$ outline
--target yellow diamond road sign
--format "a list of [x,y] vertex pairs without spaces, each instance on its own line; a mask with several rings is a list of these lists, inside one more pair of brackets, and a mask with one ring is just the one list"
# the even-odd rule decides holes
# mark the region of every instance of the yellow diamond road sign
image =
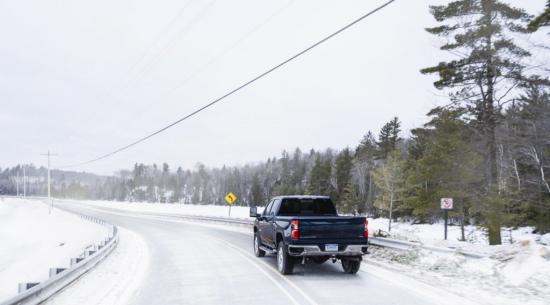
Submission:
[[228,192],[224,198],[226,202],[230,205],[231,205],[235,202],[237,198],[236,195],[235,195],[231,192],[229,192],[229,194]]

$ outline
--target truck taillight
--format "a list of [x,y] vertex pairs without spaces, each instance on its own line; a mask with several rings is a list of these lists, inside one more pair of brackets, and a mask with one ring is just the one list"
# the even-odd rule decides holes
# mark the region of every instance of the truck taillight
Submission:
[[364,238],[368,238],[368,221],[365,217],[364,224],[364,229],[363,236]]
[[294,219],[290,221],[291,227],[291,239],[295,240],[299,238],[299,221]]

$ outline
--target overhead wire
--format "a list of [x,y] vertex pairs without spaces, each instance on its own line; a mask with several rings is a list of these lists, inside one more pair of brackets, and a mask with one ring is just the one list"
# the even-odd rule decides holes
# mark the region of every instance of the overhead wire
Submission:
[[89,164],[104,159],[121,152],[147,140],[188,119],[205,110],[222,101],[228,97],[243,89],[266,76],[278,69],[293,61],[297,58],[307,53],[313,49],[336,36],[372,15],[383,9],[395,1],[396,0],[390,0],[366,13],[332,33],[292,56],[241,85],[218,98],[190,113],[167,125],[137,140],[105,154],[90,160],[74,164],[58,167],[61,168],[70,168]]
[[171,93],[183,87],[191,80],[202,73],[202,72],[215,63],[221,58],[234,50],[239,45],[261,29],[272,20],[275,18],[293,4],[295,0],[290,0],[282,7],[270,15],[264,20],[249,31],[243,35],[233,43],[230,47],[225,49],[217,54],[213,57],[204,65],[195,70],[187,77],[182,81],[175,86],[169,89],[168,93]]
[[[184,78],[181,82],[162,93],[165,97],[171,96],[173,93],[182,88],[187,84],[195,79],[211,66],[213,65],[226,55],[230,53],[251,36],[260,30],[274,19],[279,15],[289,8],[296,0],[289,0],[289,1],[272,13],[258,24],[241,36],[236,40],[228,47],[219,52],[213,56],[204,64],[195,69]],[[146,111],[152,107],[152,104],[149,104],[142,108],[144,109],[138,109],[141,111]]]
[[[134,63],[130,66],[125,74],[128,74],[130,78],[129,82],[131,82],[132,75],[135,69],[142,64],[146,65],[149,63],[144,62],[148,57],[153,56],[152,52],[154,47],[158,45],[165,34],[172,28],[188,9],[194,0],[188,0],[178,11],[170,20],[169,22],[165,24],[160,32],[156,36],[148,45],[145,50]],[[108,88],[104,97],[107,97],[113,94],[117,85],[115,84]],[[122,87],[125,87],[129,84],[127,84]]]
[[173,47],[177,44],[177,40],[174,38],[180,37],[189,32],[196,24],[201,19],[208,13],[210,8],[213,7],[217,0],[212,0],[205,5],[198,13],[194,18],[189,21],[186,25],[177,32],[173,39],[162,48],[152,59],[148,64],[141,68],[138,72],[138,78],[141,78],[151,71]]

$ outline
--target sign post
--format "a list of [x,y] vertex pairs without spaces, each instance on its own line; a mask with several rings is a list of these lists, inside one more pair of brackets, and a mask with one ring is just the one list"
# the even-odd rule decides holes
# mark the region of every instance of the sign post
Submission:
[[452,210],[453,208],[453,198],[441,198],[440,206],[441,208],[444,212],[444,239],[447,240],[447,235],[448,217],[448,210]]
[[231,214],[231,208],[232,204],[236,201],[237,197],[237,196],[232,193],[232,192],[230,192],[226,194],[224,198],[227,203],[229,206],[229,218]]

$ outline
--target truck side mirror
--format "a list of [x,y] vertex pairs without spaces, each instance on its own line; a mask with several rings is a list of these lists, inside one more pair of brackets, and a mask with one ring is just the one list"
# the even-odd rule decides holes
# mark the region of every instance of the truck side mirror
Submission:
[[250,207],[249,216],[249,217],[253,217],[256,218],[260,216],[257,212],[257,207]]

